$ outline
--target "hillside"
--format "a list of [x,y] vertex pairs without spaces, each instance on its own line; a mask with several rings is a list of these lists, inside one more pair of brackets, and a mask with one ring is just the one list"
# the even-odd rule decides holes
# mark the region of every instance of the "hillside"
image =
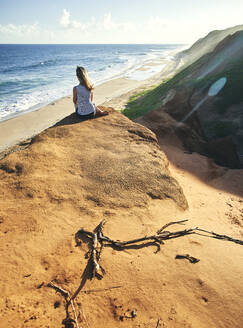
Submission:
[[209,52],[213,51],[217,45],[219,43],[226,37],[233,34],[238,31],[243,30],[243,25],[238,25],[233,27],[232,27],[222,30],[216,30],[212,31],[206,36],[196,41],[190,48],[185,50],[178,54],[178,58],[183,62],[185,66],[187,66],[197,60],[204,55]]
[[191,151],[196,151],[200,153],[214,158],[218,164],[234,168],[242,168],[243,142],[243,96],[242,92],[243,76],[243,30],[228,36],[219,43],[212,52],[205,55],[179,72],[171,79],[150,90],[130,101],[124,110],[124,114],[133,119],[146,114],[145,119],[149,128],[153,127],[153,131],[158,134],[164,133],[166,129],[168,134],[168,128],[164,125],[163,120],[157,120],[157,128],[149,124],[150,117],[153,122],[155,114],[149,111],[154,110],[165,115],[164,121],[168,121],[166,114],[170,114],[171,124],[169,131],[175,131],[183,141],[185,146]]

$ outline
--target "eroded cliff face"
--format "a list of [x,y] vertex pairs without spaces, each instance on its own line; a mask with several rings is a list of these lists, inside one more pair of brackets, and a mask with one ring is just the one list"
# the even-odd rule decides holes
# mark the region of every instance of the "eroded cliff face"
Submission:
[[[212,52],[205,55],[191,65],[187,67],[176,75],[170,82],[171,86],[168,91],[162,95],[162,105],[157,111],[169,114],[175,120],[174,125],[175,132],[181,137],[184,144],[190,151],[196,151],[202,154],[207,155],[215,159],[218,164],[232,168],[241,168],[243,163],[243,95],[242,91],[243,77],[243,31],[240,31],[228,36],[218,44]],[[145,115],[147,122],[153,116],[156,114],[151,112]]]

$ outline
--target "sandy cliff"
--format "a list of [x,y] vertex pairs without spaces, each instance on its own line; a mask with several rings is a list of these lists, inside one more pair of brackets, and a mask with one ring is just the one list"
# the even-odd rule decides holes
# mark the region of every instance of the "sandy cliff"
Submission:
[[[148,215],[148,221],[153,220],[146,207],[155,200],[164,202],[166,210],[181,211],[187,208],[187,201],[180,186],[170,174],[168,168],[168,160],[159,147],[156,137],[150,130],[131,121],[119,113],[113,111],[109,116],[80,123],[75,114],[71,115],[31,140],[27,148],[7,155],[0,163],[1,204],[0,208],[1,228],[0,246],[1,258],[0,276],[1,280],[1,327],[59,327],[66,314],[63,305],[54,310],[53,302],[57,297],[54,292],[44,286],[54,279],[61,285],[66,284],[67,289],[75,289],[85,266],[84,249],[75,248],[74,235],[81,226],[93,228],[103,217],[114,223],[106,225],[117,238],[127,238],[132,235],[145,234],[149,231],[147,224],[142,218]],[[114,283],[124,284],[123,267],[125,276],[133,270],[131,265],[113,262],[113,257],[116,252],[108,251],[108,260],[111,264],[107,277],[115,275],[112,279],[107,279],[108,285]],[[99,323],[102,317],[98,312],[109,303],[109,311],[103,315],[108,316],[108,326],[112,327],[115,320],[110,310],[113,301],[109,296],[103,305],[95,301],[97,310],[89,307],[90,315],[94,310],[94,317],[90,320]],[[105,285],[97,282],[97,286]],[[38,288],[43,282],[43,288]]]
[[[143,243],[121,250],[104,247],[100,262],[106,273],[103,279],[89,279],[86,253],[92,245],[85,239],[78,245],[74,236],[82,226],[91,232],[104,217],[107,221],[104,230],[105,235],[113,239],[127,240],[153,234],[163,225],[171,221],[189,219],[185,226],[170,226],[169,230],[174,231],[197,226],[242,239],[242,190],[238,182],[242,175],[242,171],[223,170],[198,154],[186,154],[178,139],[174,135],[167,139],[160,135],[159,142],[166,155],[161,150],[155,135],[148,129],[111,110],[110,116],[84,122],[80,122],[72,115],[35,137],[26,149],[9,154],[0,163],[1,202],[0,207],[0,253],[1,259],[0,276],[1,282],[0,327],[62,327],[62,321],[66,316],[64,298],[46,285],[51,282],[73,294],[81,283],[82,289],[74,301],[80,327],[152,327],[240,327],[242,323],[242,246],[226,241],[192,235],[166,241],[159,253],[154,243]],[[199,263],[193,264],[186,260],[174,259],[177,254],[189,254],[199,259]],[[183,190],[173,176],[181,183]]]
[[243,162],[243,98],[242,93],[243,73],[242,69],[243,65],[243,31],[239,31],[234,34],[228,36],[219,43],[212,52],[206,54],[192,64],[182,70],[167,81],[139,96],[128,103],[124,110],[125,114],[132,118],[140,117],[142,113],[146,113],[145,117],[147,122],[156,120],[157,123],[155,133],[164,133],[166,128],[164,121],[170,116],[171,127],[170,131],[175,131],[183,141],[189,151],[195,151],[214,159],[218,164],[232,168],[242,168]]

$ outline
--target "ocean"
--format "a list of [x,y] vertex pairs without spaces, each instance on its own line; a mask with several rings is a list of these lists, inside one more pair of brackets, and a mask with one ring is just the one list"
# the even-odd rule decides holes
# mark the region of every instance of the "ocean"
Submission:
[[78,65],[85,67],[92,82],[96,85],[118,77],[125,77],[137,80],[147,78],[163,68],[161,65],[153,66],[148,70],[139,75],[137,69],[148,62],[157,60],[168,57],[171,51],[181,47],[181,45],[108,45],[31,45],[0,44],[0,121],[8,119],[14,116],[22,114],[26,112],[35,110],[65,96],[71,95],[73,86],[78,84],[75,73],[76,67]]

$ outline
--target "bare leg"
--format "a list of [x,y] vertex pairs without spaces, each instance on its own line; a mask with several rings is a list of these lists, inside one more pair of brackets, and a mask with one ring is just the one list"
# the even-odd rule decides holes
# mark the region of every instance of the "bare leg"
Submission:
[[96,115],[95,116],[99,117],[100,116],[104,116],[109,114],[109,112],[107,111],[103,111],[98,107],[96,107]]

